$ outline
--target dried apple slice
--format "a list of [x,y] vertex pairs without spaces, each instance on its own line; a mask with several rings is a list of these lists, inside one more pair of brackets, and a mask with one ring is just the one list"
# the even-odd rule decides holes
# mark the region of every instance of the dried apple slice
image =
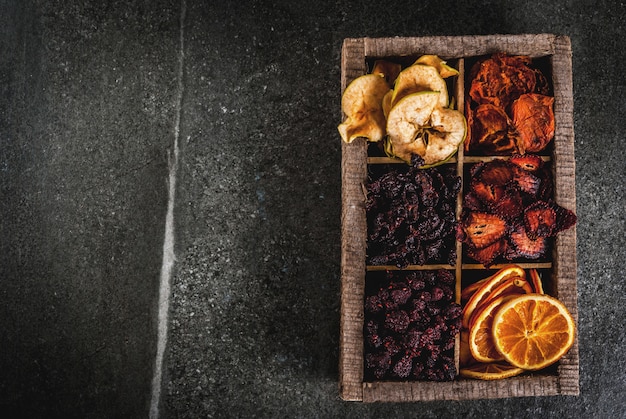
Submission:
[[432,113],[439,101],[439,93],[432,91],[422,91],[424,92],[414,93],[405,97],[390,109],[387,121],[387,131],[392,149],[392,153],[405,161],[410,162],[412,154],[417,154],[421,156],[426,152],[426,144],[422,136],[423,131],[430,119]]
[[414,64],[428,65],[436,68],[441,76],[441,77],[446,78],[459,75],[459,71],[449,66],[446,62],[437,55],[424,55],[416,60]]
[[350,83],[346,88],[342,97],[342,110],[346,116],[345,121],[337,127],[342,138],[346,143],[350,143],[355,139],[361,137],[373,142],[382,140],[385,135],[385,116],[383,110],[383,98],[390,90],[385,78],[379,75],[369,74],[357,78]]
[[371,74],[379,75],[385,78],[389,85],[392,87],[398,75],[402,69],[402,67],[400,64],[385,60],[377,60],[374,64]]
[[466,122],[462,113],[456,110],[441,108],[436,108],[431,115],[430,123],[432,128],[427,138],[426,152],[423,156],[426,168],[446,161],[456,153],[459,147],[463,143],[466,133]]
[[387,118],[391,109],[391,100],[393,92],[394,91],[390,89],[384,96],[382,100],[382,107],[385,118]]
[[438,105],[442,107],[447,107],[449,103],[448,91],[446,83],[435,67],[428,65],[414,64],[400,72],[395,82],[391,103],[392,107],[399,103],[404,98],[409,95],[419,92],[429,91],[438,93],[439,99]]
[[456,153],[465,136],[466,130],[465,117],[458,111],[439,107],[439,92],[418,92],[405,97],[390,110],[387,123],[387,132],[389,136],[392,154],[410,163],[412,154],[420,155],[424,161],[423,167],[430,167],[445,162]]

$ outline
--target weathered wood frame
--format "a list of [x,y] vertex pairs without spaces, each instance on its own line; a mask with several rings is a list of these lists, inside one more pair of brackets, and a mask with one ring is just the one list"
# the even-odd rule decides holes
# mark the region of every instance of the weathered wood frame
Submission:
[[[366,242],[365,185],[369,161],[366,142],[360,139],[342,146],[342,237],[340,345],[339,373],[340,395],[344,400],[371,402],[388,402],[474,399],[579,394],[579,365],[578,338],[568,353],[559,361],[555,373],[536,373],[495,381],[484,381],[458,378],[450,382],[390,382],[386,381],[364,382],[363,359],[364,338],[363,333],[365,279],[366,275]],[[449,60],[458,60],[458,67],[461,72],[455,94],[462,110],[464,59],[498,52],[549,58],[555,100],[554,107],[556,126],[553,152],[551,156],[555,182],[555,200],[560,206],[576,211],[571,43],[568,37],[549,34],[527,35],[511,35],[345,39],[342,48],[342,92],[353,79],[367,72],[367,59],[435,54]],[[551,262],[537,267],[550,268],[552,293],[563,302],[577,321],[576,232],[575,227],[559,234],[555,243]],[[463,269],[476,269],[476,266],[462,266],[459,253],[456,269],[458,294]],[[460,176],[463,171],[464,157],[461,150],[456,161]],[[528,268],[536,266],[530,263],[523,266]]]

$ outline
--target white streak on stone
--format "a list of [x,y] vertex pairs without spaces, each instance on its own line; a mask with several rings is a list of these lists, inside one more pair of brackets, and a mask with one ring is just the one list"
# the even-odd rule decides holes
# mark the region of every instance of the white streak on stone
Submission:
[[167,343],[169,309],[171,292],[170,287],[172,273],[175,261],[174,242],[174,213],[176,189],[176,177],[178,166],[181,111],[184,87],[183,79],[184,73],[184,24],[186,12],[186,1],[182,0],[181,5],[179,42],[178,75],[176,114],[174,129],[174,137],[173,152],[169,153],[168,200],[163,248],[163,258],[160,279],[158,312],[157,349],[152,382],[152,390],[149,417],[155,419],[159,418],[159,409],[161,397],[164,356]]

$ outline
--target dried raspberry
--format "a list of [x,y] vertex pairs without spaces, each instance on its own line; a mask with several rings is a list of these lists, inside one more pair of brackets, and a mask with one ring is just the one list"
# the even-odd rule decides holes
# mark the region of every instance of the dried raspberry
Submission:
[[422,311],[422,312],[426,309],[427,303],[425,300],[418,297],[412,301],[412,305],[414,309],[415,310]]
[[420,379],[424,379],[425,377],[423,373],[425,367],[423,363],[419,362],[414,362],[412,374],[415,378]]
[[383,378],[391,366],[392,359],[389,353],[385,352],[375,354],[373,353],[368,353],[365,357],[366,363],[366,367],[373,370],[375,377],[379,379]]
[[455,283],[455,278],[454,274],[450,271],[441,269],[437,271],[437,278],[440,283],[450,285]]
[[417,294],[415,298],[422,301],[427,302],[431,301],[432,297],[429,291],[423,291],[418,293]]
[[428,327],[423,333],[420,339],[421,346],[426,347],[435,347],[435,342],[441,339],[441,332],[438,328]]
[[426,285],[425,280],[420,276],[416,273],[412,273],[407,279],[408,282],[411,289],[418,291],[424,289]]
[[455,292],[452,286],[442,283],[441,286],[440,286],[444,294],[442,300],[444,302],[450,302],[454,300],[454,294]]
[[436,271],[422,271],[421,274],[425,281],[428,287],[432,287],[438,283]]
[[376,313],[380,312],[383,308],[383,305],[378,295],[374,295],[372,296],[368,296],[366,299],[365,306],[365,310],[368,312],[372,313]]
[[[441,313],[441,308],[436,304],[433,302],[431,302],[427,307],[427,311],[430,316],[436,316]],[[441,325],[436,325],[439,326]]]
[[400,352],[401,351],[402,351],[403,346],[401,342],[396,341],[392,336],[386,336],[383,340],[383,344],[390,356],[394,356]]
[[433,287],[431,290],[431,296],[432,296],[431,300],[434,301],[440,301],[444,296],[444,290],[439,287]]
[[454,358],[446,356],[442,356],[440,360],[441,364],[440,369],[443,373],[443,378],[442,376],[443,381],[451,381],[455,379],[456,375],[456,368]]
[[404,378],[408,377],[411,373],[413,367],[413,363],[412,359],[409,355],[405,355],[394,365],[393,370],[394,375],[400,378]]
[[420,330],[412,326],[407,332],[405,338],[405,347],[413,353],[416,355],[419,349],[420,340],[422,333]]
[[394,283],[389,287],[391,288],[390,293],[390,298],[393,302],[399,306],[403,305],[407,303],[411,296],[411,290],[406,283]]
[[407,328],[410,322],[410,318],[406,311],[402,310],[398,310],[387,313],[385,321],[385,327],[397,333],[403,333]]

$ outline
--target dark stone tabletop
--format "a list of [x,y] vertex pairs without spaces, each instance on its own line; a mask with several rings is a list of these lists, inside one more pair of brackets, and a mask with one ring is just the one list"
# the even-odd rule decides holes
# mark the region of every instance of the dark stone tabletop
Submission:
[[[625,417],[626,349],[624,280],[626,189],[625,47],[626,4],[612,1],[479,1],[295,2],[167,0],[114,2],[89,0],[5,0],[0,5],[0,410],[18,417],[213,417]],[[439,35],[512,34],[553,32],[572,38],[576,168],[580,377],[580,396],[388,404],[365,404],[340,401],[338,393],[341,175],[340,110],[341,45],[344,38]]]

